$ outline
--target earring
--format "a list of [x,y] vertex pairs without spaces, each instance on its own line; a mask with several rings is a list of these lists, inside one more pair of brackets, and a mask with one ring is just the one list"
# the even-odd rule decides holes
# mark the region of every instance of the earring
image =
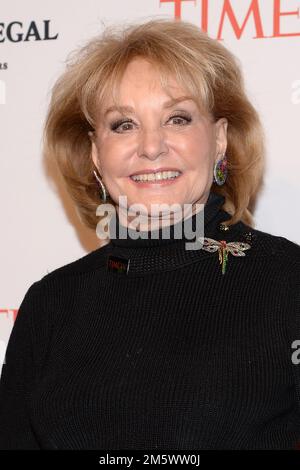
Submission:
[[106,189],[104,184],[97,174],[95,170],[94,169],[94,174],[100,185],[102,193],[100,196],[101,201],[104,203],[105,203],[107,199],[108,193]]
[[223,154],[222,159],[216,162],[215,163],[213,172],[214,176],[213,182],[220,186],[224,184],[226,180],[228,172],[227,165],[227,158],[226,154]]

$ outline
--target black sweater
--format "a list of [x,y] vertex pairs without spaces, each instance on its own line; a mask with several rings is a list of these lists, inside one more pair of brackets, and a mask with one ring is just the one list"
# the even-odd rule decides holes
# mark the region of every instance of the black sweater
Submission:
[[[256,230],[240,222],[223,232],[221,222],[231,217],[221,209],[225,198],[212,193],[204,209],[205,236],[217,240],[249,242],[251,246],[240,258],[229,253],[226,272],[222,274],[217,251],[186,250],[185,239],[177,240],[171,232],[171,239],[122,239],[115,237],[106,245],[61,268],[56,269],[31,285],[25,295],[10,337],[0,383],[0,449],[7,449],[197,449],[294,449],[300,443],[300,366],[297,351],[291,344],[300,338],[300,246],[288,239]],[[120,264],[115,257],[124,259]]]

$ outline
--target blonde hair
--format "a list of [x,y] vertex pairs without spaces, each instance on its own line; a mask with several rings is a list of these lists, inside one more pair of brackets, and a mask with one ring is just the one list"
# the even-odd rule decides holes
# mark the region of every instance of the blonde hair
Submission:
[[156,18],[141,24],[114,25],[107,27],[102,34],[91,39],[85,45],[71,53],[66,60],[66,69],[54,84],[44,127],[44,146],[46,157],[56,162],[82,222],[90,228],[95,229],[99,219],[95,210],[100,205],[99,192],[99,185],[93,173],[95,168],[91,156],[91,142],[88,135],[88,131],[94,130],[99,109],[107,96],[114,96],[125,70],[131,59],[139,56],[150,60],[159,67],[163,87],[168,76],[173,76],[216,121],[223,116],[228,119],[227,140],[228,178],[223,186],[212,185],[212,191],[224,195],[225,201],[223,208],[232,216],[227,222],[228,226],[240,220],[249,225],[254,225],[251,209],[262,181],[264,167],[265,141],[264,132],[257,112],[246,96],[244,81],[237,58],[217,40],[211,38],[192,23],[177,20]]

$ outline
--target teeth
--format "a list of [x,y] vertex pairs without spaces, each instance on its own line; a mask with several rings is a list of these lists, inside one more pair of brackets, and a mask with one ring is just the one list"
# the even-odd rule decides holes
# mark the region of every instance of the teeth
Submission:
[[165,172],[161,172],[145,174],[135,175],[131,177],[134,181],[152,181],[169,179],[173,179],[179,176],[181,172],[173,171],[163,171]]

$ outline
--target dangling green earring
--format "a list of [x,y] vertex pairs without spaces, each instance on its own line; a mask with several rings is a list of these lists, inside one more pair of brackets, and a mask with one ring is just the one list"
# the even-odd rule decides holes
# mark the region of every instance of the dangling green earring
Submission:
[[216,162],[215,163],[213,172],[214,176],[213,182],[220,186],[224,184],[226,180],[228,173],[227,163],[227,158],[226,154],[223,154],[222,159]]

